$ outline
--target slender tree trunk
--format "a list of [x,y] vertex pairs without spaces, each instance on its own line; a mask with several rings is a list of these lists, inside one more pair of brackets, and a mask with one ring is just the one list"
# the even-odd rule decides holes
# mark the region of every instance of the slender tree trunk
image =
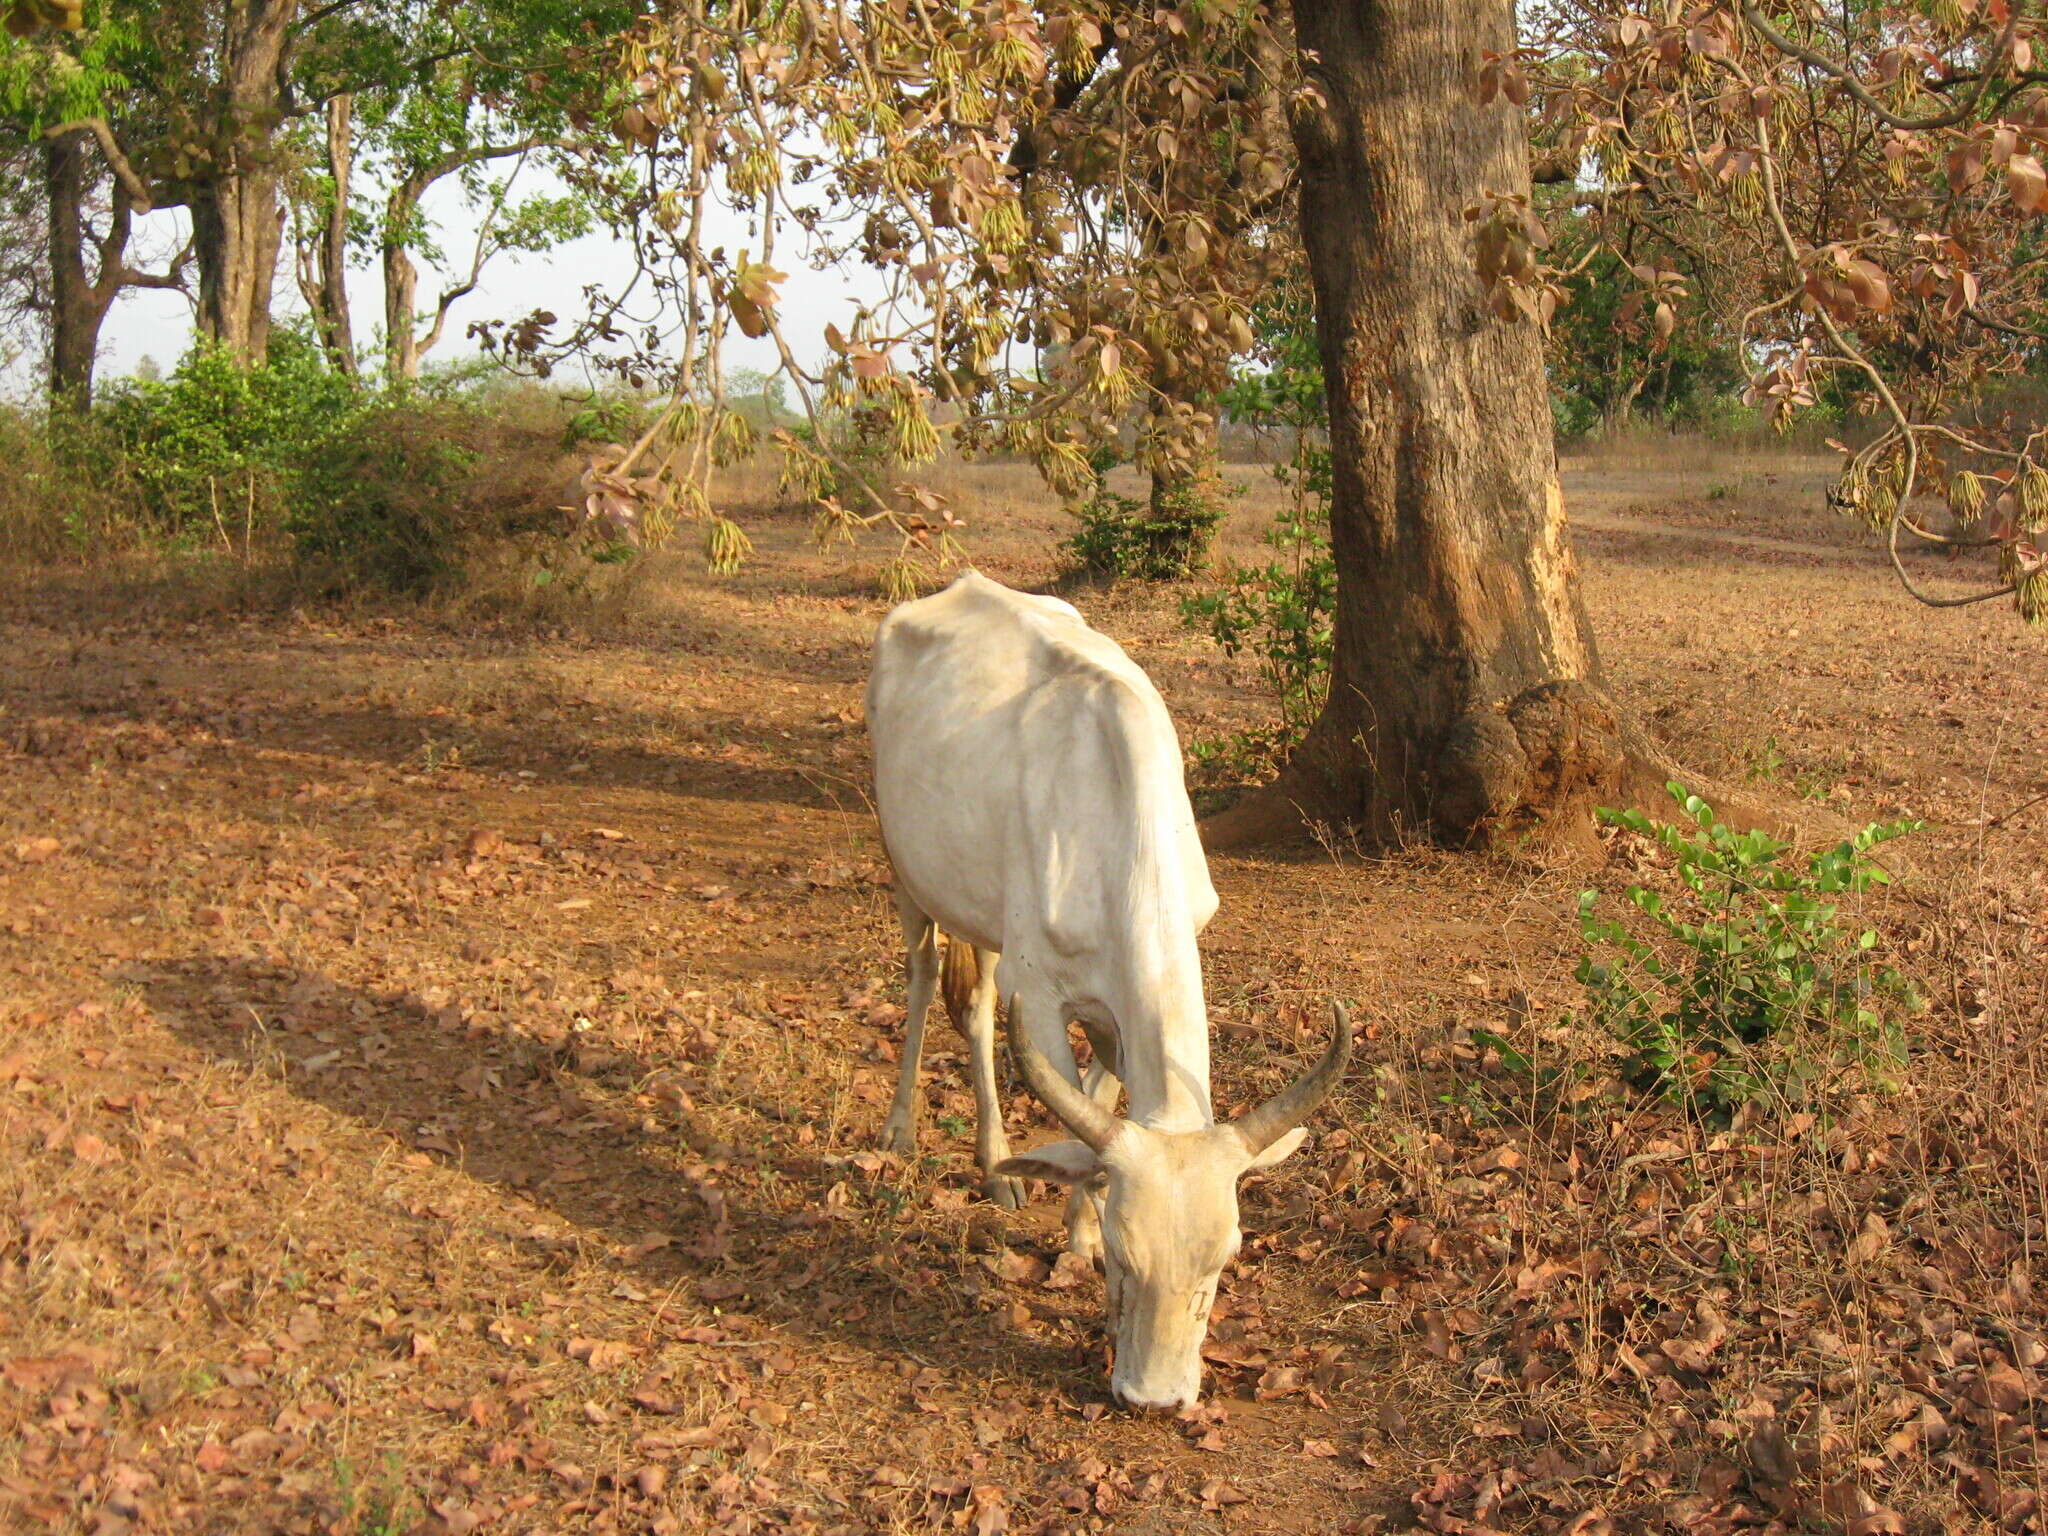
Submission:
[[405,247],[387,234],[381,250],[385,289],[385,314],[387,373],[392,382],[416,380],[420,375],[421,361],[415,330],[417,303],[418,271]]
[[422,366],[416,331],[418,270],[409,253],[414,221],[419,215],[419,201],[436,177],[416,174],[399,181],[388,195],[380,238],[380,252],[384,282],[386,366],[388,379],[394,383],[417,380]]
[[347,291],[347,234],[352,165],[352,95],[341,94],[329,99],[327,113],[327,159],[333,189],[319,244],[315,318],[324,347],[335,369],[354,378],[357,372],[351,312]]
[[215,162],[190,197],[195,252],[199,270],[198,322],[201,333],[223,345],[241,362],[258,365],[266,358],[271,326],[271,301],[285,221],[273,138],[282,115],[280,74],[299,0],[241,0],[230,9],[221,87]]
[[43,153],[48,210],[48,248],[51,286],[49,397],[52,405],[80,411],[90,408],[99,335],[106,311],[86,266],[86,201],[90,186],[90,136],[80,130],[45,142]]
[[1333,459],[1332,544],[1340,578],[1329,702],[1277,787],[1218,820],[1217,838],[1231,842],[1279,832],[1281,813],[1351,824],[1386,840],[1417,833],[1456,844],[1557,840],[1591,845],[1591,806],[1641,797],[1652,754],[1603,692],[1557,481],[1540,337],[1533,325],[1496,318],[1479,290],[1466,211],[1489,193],[1527,193],[1531,180],[1522,114],[1502,101],[1481,107],[1473,89],[1485,49],[1506,53],[1515,43],[1510,0],[1292,0],[1297,36],[1322,99],[1298,98],[1293,123],[1302,165],[1301,228],[1315,291]]

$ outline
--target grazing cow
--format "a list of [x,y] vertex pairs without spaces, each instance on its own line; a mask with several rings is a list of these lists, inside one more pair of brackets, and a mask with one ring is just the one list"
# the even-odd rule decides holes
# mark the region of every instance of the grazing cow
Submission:
[[[1180,750],[1162,699],[1140,669],[1064,601],[1017,593],[970,571],[939,594],[894,608],[880,627],[867,697],[878,810],[909,954],[908,1031],[885,1140],[902,1151],[912,1147],[924,1021],[940,979],[940,928],[961,990],[978,1107],[977,1155],[994,1199],[1014,1206],[1019,1177],[1069,1184],[1069,1246],[1102,1262],[1115,1355],[1112,1391],[1127,1406],[1181,1408],[1199,1395],[1202,1343],[1220,1271],[1239,1248],[1237,1179],[1281,1160],[1302,1142],[1302,1124],[1342,1077],[1352,1033],[1341,1006],[1328,1052],[1303,1078],[1232,1123],[1217,1124],[1211,1104],[1207,1023],[1196,938],[1217,908],[1184,783]],[[999,968],[1014,1056],[1027,1084],[1075,1138],[1009,1156],[994,1079],[994,1032]],[[1069,1020],[1080,1021],[1096,1053],[1085,1087],[1066,1034]],[[1128,1118],[1113,1113],[1120,1081],[1129,1098]]]

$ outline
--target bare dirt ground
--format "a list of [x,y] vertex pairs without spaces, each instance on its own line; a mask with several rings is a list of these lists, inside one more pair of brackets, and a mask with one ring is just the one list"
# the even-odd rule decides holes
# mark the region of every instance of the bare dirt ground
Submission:
[[[973,1192],[969,1093],[944,1035],[929,1058],[922,1156],[910,1165],[874,1152],[901,1028],[900,952],[866,785],[860,708],[874,552],[810,553],[801,517],[755,519],[756,565],[721,583],[674,559],[641,579],[625,618],[543,634],[384,617],[187,615],[134,587],[51,579],[12,587],[0,709],[0,1530],[121,1532],[1436,1531],[2032,1528],[2038,1518],[2043,1214],[2045,807],[1987,826],[2048,788],[2048,651],[2000,606],[1930,614],[1898,595],[1878,554],[1816,508],[1824,465],[1674,446],[1574,463],[1566,481],[1606,665],[1688,762],[1847,818],[1928,817],[1905,884],[1870,910],[1933,1000],[1906,1083],[1810,1114],[1713,1129],[1621,1095],[1546,1111],[1471,1031],[1578,1053],[1575,898],[1589,876],[1432,852],[1305,851],[1214,860],[1223,909],[1204,941],[1222,1104],[1269,1092],[1319,1046],[1330,995],[1356,1000],[1369,1038],[1312,1148],[1244,1191],[1247,1250],[1218,1299],[1209,1405],[1181,1422],[1105,1412],[1099,1283],[1058,1266],[1057,1200],[1008,1216]],[[1249,674],[1181,627],[1175,591],[1069,592],[1155,676],[1188,737],[1218,737],[1263,717]],[[976,564],[1020,585],[1053,580],[1061,516],[1012,470],[955,475]],[[1267,490],[1251,470],[1225,551],[1251,556]],[[1621,843],[1600,888],[1659,875],[1645,852]],[[1019,1092],[1009,1120],[1026,1141],[1051,1129]]]

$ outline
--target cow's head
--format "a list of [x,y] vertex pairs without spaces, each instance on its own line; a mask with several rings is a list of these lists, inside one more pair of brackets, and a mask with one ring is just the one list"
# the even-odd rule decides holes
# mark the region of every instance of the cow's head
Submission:
[[1177,1409],[1194,1403],[1201,1388],[1201,1350],[1220,1273],[1241,1246],[1236,1185],[1244,1173],[1280,1162],[1301,1144],[1305,1119],[1328,1097],[1344,1072],[1353,1039],[1348,1013],[1338,1004],[1332,1041],[1320,1061],[1296,1082],[1235,1121],[1179,1134],[1160,1131],[1114,1116],[1071,1083],[1012,1026],[1013,1052],[1027,1084],[1075,1136],[1005,1160],[998,1173],[1098,1188],[1102,1204],[1103,1259],[1109,1330],[1116,1349],[1111,1390],[1128,1407]]

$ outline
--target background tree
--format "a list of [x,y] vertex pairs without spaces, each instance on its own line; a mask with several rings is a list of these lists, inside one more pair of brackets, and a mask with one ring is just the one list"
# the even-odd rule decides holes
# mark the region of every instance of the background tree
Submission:
[[[1771,26],[1756,5],[1704,5],[1662,22],[1600,4],[1542,13],[1543,35],[1522,44],[1506,4],[1299,4],[1289,16],[1156,14],[1100,5],[822,8],[667,6],[628,51],[639,97],[620,128],[645,149],[701,318],[686,340],[685,374],[713,373],[723,318],[774,341],[805,405],[867,401],[888,412],[910,460],[936,449],[931,407],[949,403],[957,442],[1031,452],[1055,484],[1085,484],[1086,448],[1141,395],[1146,362],[1193,334],[1237,334],[1244,300],[1217,276],[1177,265],[1178,292],[1144,288],[1183,210],[1239,199],[1251,229],[1265,188],[1297,178],[1330,416],[1337,629],[1329,700],[1276,791],[1225,823],[1241,834],[1305,812],[1395,835],[1414,828],[1454,841],[1586,835],[1593,802],[1639,799],[1663,776],[1658,754],[1607,695],[1580,606],[1554,461],[1542,346],[1563,282],[1532,194],[1530,136],[1544,142],[1547,181],[1593,211],[1580,259],[1619,263],[1642,292],[1623,296],[1655,344],[1673,333],[1692,284],[1640,246],[1648,229],[1671,251],[1702,224],[1720,238],[1738,198],[1777,249],[1737,248],[1796,277],[1729,332],[1734,356],[1781,351],[1758,397],[1802,403],[1820,335],[1883,396],[1884,375],[1843,331],[1848,315],[1891,316],[1891,282],[1862,249],[1888,239],[1938,311],[1962,287],[1957,219],[1932,229],[1929,208],[1958,208],[1952,187],[1875,199],[1918,166],[1966,183],[1970,167],[1856,128],[1872,97],[1858,70],[1961,103],[1885,133],[1956,133],[2006,170],[2016,207],[2034,202],[2029,20],[1994,3],[1935,24],[1904,7],[1855,7],[1840,62]],[[778,238],[819,262],[855,256],[892,277],[890,298],[830,335],[834,360],[814,376],[800,367],[775,310]],[[763,253],[708,251],[690,211],[718,195],[755,219]],[[1902,402],[1890,438],[1857,458],[1858,488],[1892,464],[1907,483],[1931,432],[1911,426]],[[827,504],[828,527],[889,518],[916,540],[922,514],[874,489],[874,510]],[[1235,134],[1182,140],[1181,125],[1219,101],[1242,114]],[[1963,222],[2019,274],[2010,214]],[[1253,128],[1277,111],[1291,124],[1295,158],[1267,161]],[[1144,60],[1173,60],[1159,79],[1178,109],[1143,89]],[[1792,235],[1783,168],[1795,165],[1804,235]],[[1178,54],[1157,41],[1176,25],[1206,41]],[[1269,69],[1259,30],[1286,44],[1287,69]],[[1534,123],[1524,110],[1539,59],[1546,89]],[[1028,369],[1000,348],[1013,335],[1037,346]],[[2008,559],[2037,559],[2014,518]],[[1849,236],[1881,208],[1880,234]],[[1242,140],[1250,162],[1214,152]],[[1900,72],[1927,57],[1918,87]]]
[[[2036,220],[2047,206],[2048,75],[2035,66],[2047,23],[2036,9],[1996,0],[1822,8],[1741,0],[1656,18],[1607,2],[1550,7],[1520,49],[1499,51],[1486,64],[1488,87],[1535,101],[1538,121],[1584,165],[1594,196],[1579,198],[1611,248],[1632,228],[1686,220],[1719,269],[1750,274],[1730,340],[1740,356],[1763,360],[1750,394],[1783,422],[1825,394],[1868,402],[1880,425],[1847,459],[1837,498],[1883,532],[1902,584],[1936,606],[2012,595],[2026,618],[2048,616],[2048,576],[2040,543],[2048,499],[2041,422],[1967,431],[1958,407],[2029,364],[2045,299]],[[1977,538],[2000,549],[2004,581],[1973,596],[1939,597],[1920,588],[1899,557],[1902,539],[1949,540],[1910,510],[1915,492],[1932,478]],[[1497,273],[1512,302],[1541,304],[1555,279],[1537,254]]]
[[[415,379],[424,357],[442,338],[451,308],[475,288],[488,261],[504,250],[542,251],[592,228],[591,206],[578,191],[553,192],[531,184],[564,177],[580,183],[620,157],[616,137],[586,133],[618,88],[608,68],[615,40],[633,16],[631,5],[567,5],[555,0],[487,0],[422,15],[410,50],[427,60],[403,85],[366,100],[359,116],[360,147],[381,197],[365,218],[383,278],[386,367],[392,380]],[[477,224],[466,262],[456,255],[448,282],[426,315],[420,314],[418,257],[445,259],[424,204],[435,188],[456,180]],[[507,161],[512,172],[493,177],[488,168]]]
[[183,287],[185,256],[152,273],[129,264],[136,219],[152,208],[150,189],[122,154],[107,115],[110,108],[137,122],[159,120],[148,94],[135,83],[134,70],[150,49],[129,18],[104,18],[92,29],[70,29],[36,43],[0,45],[0,132],[18,168],[34,171],[14,184],[19,199],[33,186],[41,204],[34,221],[44,235],[43,272],[30,290],[44,307],[40,325],[46,341],[51,397],[79,408],[90,403],[101,328],[113,301],[128,287]]

